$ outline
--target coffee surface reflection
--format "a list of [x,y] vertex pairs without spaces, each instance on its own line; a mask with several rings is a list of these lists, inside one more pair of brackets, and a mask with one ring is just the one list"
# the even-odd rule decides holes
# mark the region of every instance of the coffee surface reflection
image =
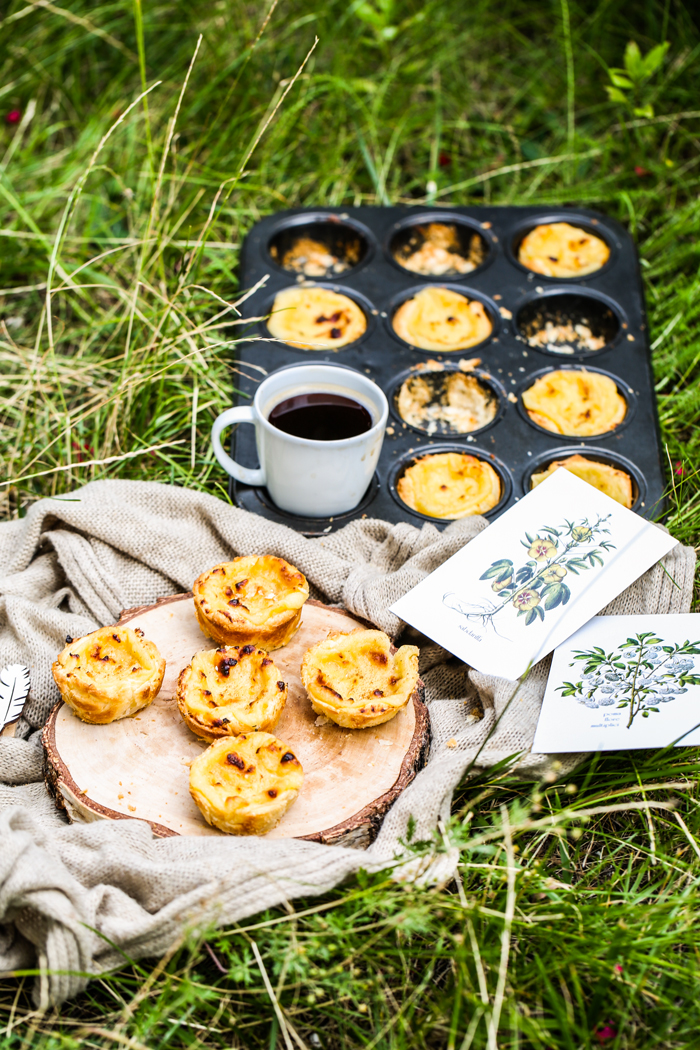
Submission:
[[370,430],[373,425],[372,416],[365,406],[351,398],[328,392],[309,392],[287,398],[275,405],[268,417],[269,422],[278,429],[293,436],[314,441],[337,441],[355,437]]

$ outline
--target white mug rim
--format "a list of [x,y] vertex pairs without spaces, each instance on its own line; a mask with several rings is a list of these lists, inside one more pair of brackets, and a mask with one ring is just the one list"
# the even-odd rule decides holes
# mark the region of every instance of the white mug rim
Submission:
[[[282,435],[285,441],[307,447],[329,448],[348,447],[360,443],[370,438],[386,424],[388,417],[388,402],[385,394],[377,384],[357,370],[348,366],[326,362],[313,363],[309,362],[284,366],[267,376],[259,386],[253,401],[253,406],[257,417],[257,421],[273,435]],[[264,387],[267,382],[278,376],[281,371],[292,371],[296,369],[318,368],[326,367],[339,372],[350,372],[358,376],[364,381],[375,386],[385,401],[378,421],[368,430],[349,438],[334,440],[328,440],[308,439],[289,434],[270,423],[261,410],[260,399]]]

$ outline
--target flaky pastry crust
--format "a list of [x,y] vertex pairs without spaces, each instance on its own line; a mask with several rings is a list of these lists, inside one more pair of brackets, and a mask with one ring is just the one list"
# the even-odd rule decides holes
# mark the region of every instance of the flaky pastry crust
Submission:
[[197,735],[210,741],[253,731],[269,731],[275,727],[284,709],[287,698],[287,686],[267,652],[252,645],[219,648],[195,654],[190,664],[181,671],[177,681],[175,698],[185,723]]
[[470,300],[465,296],[444,287],[435,286],[421,289],[413,296],[401,304],[392,318],[393,329],[399,337],[412,346],[423,349],[448,352],[473,347],[485,339],[492,333],[492,324],[487,311],[479,300]]
[[308,583],[302,573],[283,559],[268,555],[260,556],[251,555],[236,558],[229,562],[218,565],[199,576],[193,586],[195,612],[201,628],[205,634],[224,645],[253,645],[269,651],[284,646],[300,626],[302,608],[309,595]]
[[314,711],[327,717],[339,726],[356,729],[380,725],[392,719],[410,700],[419,683],[418,647],[405,645],[396,651],[387,635],[381,631],[361,628],[352,632],[331,632],[326,639],[308,649],[302,661],[301,675]]
[[106,724],[118,719],[132,715],[152,702],[160,690],[166,664],[154,643],[146,639],[141,629],[111,626],[102,628],[79,639],[70,640],[52,665],[52,673],[63,699],[83,721],[95,724]]
[[518,260],[522,265],[535,272],[549,277],[570,278],[581,277],[601,269],[609,259],[610,251],[605,241],[582,229],[565,222],[538,225],[524,237],[518,250]]
[[539,377],[522,395],[523,403],[532,421],[545,429],[567,436],[595,436],[611,431],[624,420],[627,409],[626,401],[621,395],[614,380],[603,374],[582,370],[556,370]]
[[299,761],[287,745],[272,735],[264,732],[254,732],[216,741],[193,762],[190,768],[190,793],[208,823],[226,833],[236,835],[262,835],[274,828],[297,797],[303,781],[303,770]]
[[351,298],[324,287],[312,286],[284,288],[275,298],[267,327],[272,336],[298,348],[312,350],[323,350],[340,347],[356,341],[365,332],[367,324],[363,311]]
[[498,474],[485,460],[464,453],[448,452],[422,456],[406,470],[396,484],[398,495],[408,506],[422,514],[441,519],[456,519],[486,512],[496,506],[501,497],[501,482]]
[[576,454],[564,459],[554,461],[543,471],[531,474],[531,488],[535,487],[543,481],[560,467],[565,468],[630,510],[633,503],[633,489],[631,476],[624,471],[607,464]]

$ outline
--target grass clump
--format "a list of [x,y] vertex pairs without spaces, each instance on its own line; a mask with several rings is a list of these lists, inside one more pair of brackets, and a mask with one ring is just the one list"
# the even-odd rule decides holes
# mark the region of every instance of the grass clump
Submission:
[[[669,526],[683,542],[697,545],[700,532],[698,292],[700,34],[690,5],[651,2],[627,6],[563,1],[547,5],[448,0],[290,0],[266,10],[241,0],[32,4],[9,0],[0,23],[5,123],[0,130],[0,445],[4,467],[0,511],[5,518],[21,517],[32,503],[98,477],[149,478],[226,494],[207,441],[212,420],[230,403],[238,350],[247,333],[237,315],[237,251],[247,231],[264,213],[289,206],[408,202],[535,204],[581,203],[619,218],[638,240],[645,284],[662,436],[668,457]],[[698,1032],[697,885],[700,868],[695,751],[668,754],[613,755],[589,761],[567,784],[522,785],[493,775],[464,786],[444,835],[461,853],[459,882],[425,889],[378,876],[178,947],[160,963],[129,962],[56,1014],[33,1011],[26,978],[5,982],[0,994],[3,1047],[278,1047],[477,1048],[690,1047]]]

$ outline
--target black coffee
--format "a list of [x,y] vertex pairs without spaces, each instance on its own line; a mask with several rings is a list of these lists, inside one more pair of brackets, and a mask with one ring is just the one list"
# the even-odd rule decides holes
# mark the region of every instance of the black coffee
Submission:
[[363,405],[348,397],[326,392],[310,392],[288,398],[275,405],[268,417],[270,423],[285,433],[308,440],[333,441],[354,437],[370,430],[373,424],[371,415]]

